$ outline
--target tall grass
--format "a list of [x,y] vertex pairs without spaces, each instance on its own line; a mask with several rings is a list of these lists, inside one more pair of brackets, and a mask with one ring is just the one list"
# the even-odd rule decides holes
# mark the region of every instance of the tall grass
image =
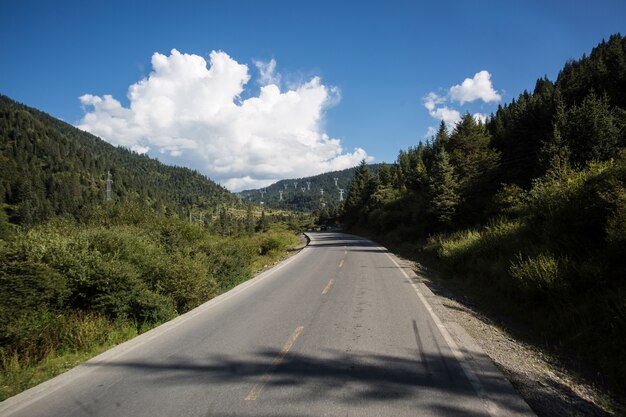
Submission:
[[11,331],[13,335],[19,337],[19,342],[12,346],[0,346],[0,399],[5,399],[52,377],[109,348],[132,338],[150,326],[142,327],[131,321],[123,319],[111,320],[101,315],[76,311],[68,314],[62,314],[41,310],[33,313],[13,324]]

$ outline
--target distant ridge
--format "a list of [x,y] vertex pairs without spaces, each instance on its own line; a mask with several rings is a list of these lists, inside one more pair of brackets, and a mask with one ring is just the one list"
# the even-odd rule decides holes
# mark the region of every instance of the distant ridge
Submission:
[[[328,207],[339,206],[341,194],[339,190],[344,189],[343,196],[345,202],[356,167],[334,171],[308,177],[281,180],[267,187],[256,189],[249,189],[236,193],[241,197],[242,201],[257,204],[263,203],[266,207],[304,211],[314,211],[319,209],[323,203]],[[380,164],[369,164],[371,173],[375,174]],[[282,201],[280,194],[282,190]]]

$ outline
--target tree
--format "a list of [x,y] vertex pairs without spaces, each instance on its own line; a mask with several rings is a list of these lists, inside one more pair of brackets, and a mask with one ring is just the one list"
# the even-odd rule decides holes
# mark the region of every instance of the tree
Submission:
[[254,218],[252,210],[252,205],[248,204],[246,208],[245,226],[245,230],[248,235],[250,236],[254,234],[255,226],[254,222]]
[[448,145],[449,137],[446,125],[443,119],[440,124],[439,128],[436,134],[433,144],[434,151],[437,152],[439,149],[444,148]]
[[590,160],[603,161],[616,156],[619,150],[620,140],[620,130],[625,126],[621,126],[620,120],[615,118],[609,104],[609,99],[606,94],[600,99],[593,91],[585,97],[580,105],[575,105],[568,109],[566,116],[566,122],[560,128],[563,139],[569,146],[571,150],[571,160],[575,165],[583,166]]
[[269,223],[265,215],[265,211],[263,210],[259,219],[257,222],[255,229],[256,232],[267,232],[269,228]]
[[345,223],[349,226],[355,224],[362,208],[369,195],[369,185],[371,177],[369,167],[363,159],[357,168],[348,193],[344,207],[344,213]]
[[569,147],[562,136],[561,131],[566,128],[567,123],[565,105],[559,94],[557,98],[556,114],[553,126],[552,136],[545,141],[541,149],[541,163],[544,171],[554,178],[562,178],[567,171],[569,166],[570,155],[571,153]]
[[439,223],[445,226],[450,226],[454,217],[460,201],[460,196],[458,192],[459,185],[453,168],[449,161],[448,154],[442,146],[435,155],[431,172],[429,188],[430,194],[430,210]]
[[459,215],[457,220],[465,224],[472,224],[484,220],[486,206],[496,192],[498,183],[495,179],[496,169],[498,165],[499,153],[490,147],[490,136],[484,124],[476,120],[467,113],[456,126],[450,137],[447,148],[449,155],[450,164],[453,166],[458,179],[458,190],[462,202],[458,209]]

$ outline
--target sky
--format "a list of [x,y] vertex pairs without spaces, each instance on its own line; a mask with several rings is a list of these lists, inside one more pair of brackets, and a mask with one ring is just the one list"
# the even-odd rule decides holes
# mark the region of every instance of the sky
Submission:
[[65,1],[0,0],[0,94],[41,110],[113,143],[171,164],[194,168],[233,191],[266,186],[280,179],[302,177],[355,166],[362,159],[373,162],[394,162],[399,151],[428,140],[442,120],[451,128],[466,111],[481,121],[526,90],[532,90],[537,79],[544,76],[554,80],[567,60],[577,59],[613,33],[626,34],[626,2],[621,0],[575,1],[336,1],[179,1],[173,2],[97,0]]

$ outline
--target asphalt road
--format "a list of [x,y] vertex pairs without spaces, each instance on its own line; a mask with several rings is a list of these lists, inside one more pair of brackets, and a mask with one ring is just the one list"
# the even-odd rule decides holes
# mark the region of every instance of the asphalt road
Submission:
[[363,239],[340,233],[312,233],[310,245],[287,261],[177,319],[101,355],[65,374],[0,404],[0,415],[33,416],[442,416],[532,415],[526,405],[488,363],[484,370],[479,368],[481,361],[470,361],[468,351],[441,323],[408,271],[402,269],[385,249]]

